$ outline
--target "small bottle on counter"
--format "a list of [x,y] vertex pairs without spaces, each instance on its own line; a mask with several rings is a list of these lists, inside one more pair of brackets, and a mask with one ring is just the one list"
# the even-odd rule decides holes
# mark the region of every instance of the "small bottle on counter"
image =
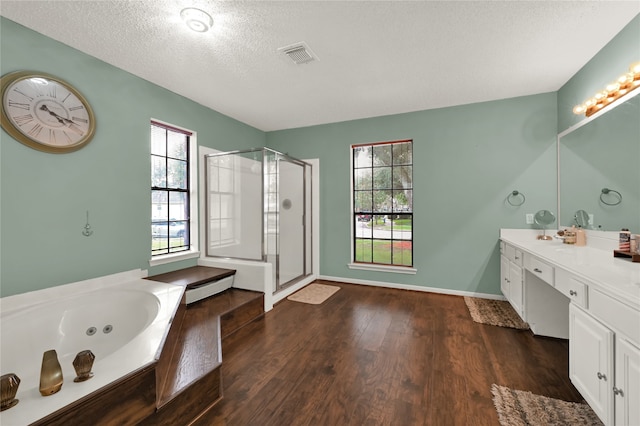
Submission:
[[586,236],[586,232],[580,227],[579,227],[576,232],[576,240],[575,245],[578,246],[586,246],[587,242]]
[[630,252],[630,240],[631,234],[628,228],[623,228],[620,233],[619,236],[619,250],[621,251]]
[[630,248],[629,252],[634,254],[637,253],[638,249],[638,247],[637,242],[638,244],[637,236],[635,235],[631,235],[630,238]]

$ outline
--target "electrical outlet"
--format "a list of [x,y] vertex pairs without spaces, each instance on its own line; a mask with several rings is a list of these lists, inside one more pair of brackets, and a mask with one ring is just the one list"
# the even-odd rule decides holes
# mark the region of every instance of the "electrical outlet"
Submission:
[[526,224],[533,224],[534,222],[534,214],[526,214]]

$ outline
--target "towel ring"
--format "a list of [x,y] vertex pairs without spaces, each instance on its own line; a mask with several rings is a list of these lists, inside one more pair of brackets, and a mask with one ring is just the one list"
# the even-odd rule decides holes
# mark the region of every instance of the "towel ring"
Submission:
[[[603,188],[600,195],[600,200],[602,203],[606,205],[613,206],[620,204],[622,200],[622,196],[620,192],[607,188]],[[607,195],[608,194],[613,194],[618,198],[617,202],[612,203],[608,202],[603,199],[603,195]]]
[[[517,190],[513,190],[507,197],[507,201],[510,205],[515,206],[519,206],[523,205],[526,200],[525,195]],[[512,199],[519,196],[521,196],[521,202],[517,203],[518,202],[514,203]]]

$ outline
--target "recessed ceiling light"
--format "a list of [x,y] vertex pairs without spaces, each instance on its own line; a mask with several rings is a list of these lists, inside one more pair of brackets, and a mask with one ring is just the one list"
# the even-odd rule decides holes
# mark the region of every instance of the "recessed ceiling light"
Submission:
[[206,32],[212,27],[213,23],[213,18],[207,13],[199,9],[195,8],[184,8],[180,13],[180,15],[183,20],[190,29],[197,32]]

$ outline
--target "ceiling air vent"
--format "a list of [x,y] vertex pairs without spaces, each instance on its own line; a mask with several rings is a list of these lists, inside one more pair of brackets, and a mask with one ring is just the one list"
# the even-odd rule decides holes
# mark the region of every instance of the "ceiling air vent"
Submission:
[[295,64],[303,64],[311,62],[317,60],[317,57],[315,55],[304,42],[300,42],[295,44],[279,48],[278,51],[284,54],[290,58]]

